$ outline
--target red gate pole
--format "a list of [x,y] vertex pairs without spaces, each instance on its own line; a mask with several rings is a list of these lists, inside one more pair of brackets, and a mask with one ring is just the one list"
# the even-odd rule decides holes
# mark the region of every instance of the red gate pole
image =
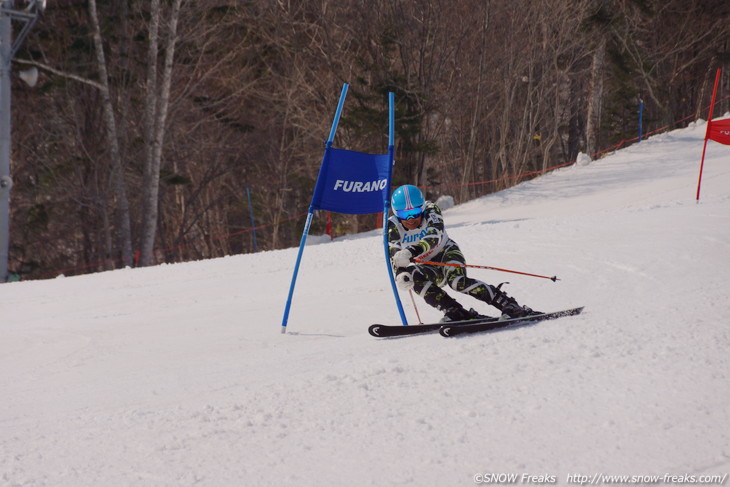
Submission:
[[710,131],[711,124],[716,95],[721,73],[721,68],[718,68],[716,72],[716,77],[714,85],[708,117],[706,133],[704,141],[697,189],[696,196],[696,202],[698,202],[700,197],[701,184],[704,162],[708,138]]

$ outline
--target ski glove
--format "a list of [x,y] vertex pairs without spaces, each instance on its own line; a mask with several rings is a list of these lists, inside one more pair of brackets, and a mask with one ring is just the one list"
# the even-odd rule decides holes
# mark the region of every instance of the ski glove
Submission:
[[400,268],[407,267],[411,262],[413,255],[409,249],[403,249],[396,252],[393,256],[393,261],[396,267]]
[[405,291],[411,290],[414,286],[413,279],[411,274],[407,272],[402,272],[396,276],[397,286],[401,289]]

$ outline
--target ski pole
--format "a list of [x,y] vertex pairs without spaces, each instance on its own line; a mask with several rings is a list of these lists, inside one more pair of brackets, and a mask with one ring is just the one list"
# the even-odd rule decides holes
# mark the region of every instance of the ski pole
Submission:
[[409,289],[409,293],[414,307],[417,318],[418,318],[419,324],[423,324],[423,322],[421,319],[418,309],[416,305],[416,302],[411,289]]
[[534,277],[549,279],[554,282],[560,279],[555,276],[550,277],[541,275],[533,274],[517,271],[499,268],[488,266],[477,265],[473,265],[457,263],[443,263],[430,261],[426,261],[418,259],[414,259],[415,262],[420,264],[442,266],[458,267],[473,268],[485,269],[511,273]]

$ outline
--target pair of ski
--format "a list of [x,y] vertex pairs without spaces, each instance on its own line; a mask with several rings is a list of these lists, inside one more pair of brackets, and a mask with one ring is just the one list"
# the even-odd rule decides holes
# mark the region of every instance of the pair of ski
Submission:
[[450,337],[481,332],[523,324],[555,319],[566,316],[578,315],[584,308],[579,307],[555,312],[538,314],[524,317],[501,320],[497,318],[488,317],[471,320],[405,326],[401,325],[388,325],[374,324],[370,326],[368,330],[371,335],[377,337],[394,337],[426,333],[438,331],[444,337]]

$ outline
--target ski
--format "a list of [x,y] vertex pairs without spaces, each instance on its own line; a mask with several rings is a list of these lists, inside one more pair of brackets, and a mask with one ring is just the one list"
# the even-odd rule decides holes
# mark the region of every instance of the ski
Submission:
[[566,316],[572,316],[581,313],[584,308],[579,307],[560,311],[510,319],[489,322],[465,323],[454,326],[451,324],[443,324],[439,329],[439,333],[444,337],[449,337],[486,331],[513,326],[519,324],[532,323],[542,321],[555,319]]
[[[405,326],[401,325],[390,325],[374,324],[369,327],[368,331],[372,336],[381,338],[386,337],[394,337],[412,335],[438,331],[445,323],[438,323],[422,324]],[[490,317],[486,317],[469,320],[449,322],[448,326],[459,326],[467,324],[473,324],[495,322],[499,318]]]

